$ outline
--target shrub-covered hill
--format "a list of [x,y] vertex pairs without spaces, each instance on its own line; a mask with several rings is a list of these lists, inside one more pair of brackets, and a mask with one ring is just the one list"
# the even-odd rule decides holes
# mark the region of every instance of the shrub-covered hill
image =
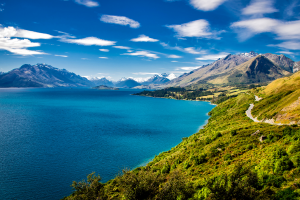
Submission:
[[209,113],[211,117],[207,125],[197,133],[187,138],[183,138],[180,144],[168,151],[157,155],[148,165],[131,170],[125,170],[114,179],[101,184],[101,177],[94,174],[90,174],[87,181],[75,182],[72,185],[74,193],[64,199],[135,199],[140,200],[144,199],[171,200],[196,199],[200,200],[209,199],[225,199],[299,199],[300,193],[300,130],[298,126],[276,126],[264,123],[255,123],[244,114],[250,103],[254,102],[254,94],[249,92],[230,99],[220,104]]
[[272,119],[275,123],[292,124],[300,124],[300,71],[291,76],[275,80],[263,89],[256,94],[264,98],[260,101],[256,102],[253,110],[253,114],[259,118],[257,119]]

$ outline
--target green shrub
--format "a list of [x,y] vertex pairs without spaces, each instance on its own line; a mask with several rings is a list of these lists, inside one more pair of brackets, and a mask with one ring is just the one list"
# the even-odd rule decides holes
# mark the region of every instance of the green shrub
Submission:
[[169,173],[170,169],[170,165],[167,163],[166,163],[161,170],[161,172],[162,174],[167,173]]
[[289,156],[285,156],[280,159],[276,161],[274,169],[274,172],[278,174],[282,174],[284,171],[289,170],[293,168],[293,164],[289,158],[287,157]]
[[279,159],[285,156],[287,156],[287,152],[282,148],[278,148],[280,149],[276,149],[273,153],[273,157],[272,155],[273,159],[277,160],[275,159]]
[[292,157],[291,156],[291,161],[292,161],[294,166],[296,167],[300,167],[300,155],[296,155]]
[[277,200],[291,200],[296,199],[298,195],[290,188],[286,188],[286,189],[280,191],[276,193],[275,198]]
[[95,200],[100,196],[104,197],[103,184],[99,181],[101,181],[101,178],[98,174],[96,177],[95,173],[92,173],[87,176],[87,181],[83,181],[85,180],[79,182],[73,181],[72,186],[74,192],[73,193],[70,197],[69,199],[91,200]]
[[230,134],[232,135],[230,136],[233,136],[237,135],[237,131],[235,130],[231,130]]
[[123,170],[123,175],[117,178],[118,184],[120,186],[121,192],[124,197],[129,200],[149,199],[153,199],[154,197],[157,193],[158,192],[160,183],[162,183],[164,179],[160,175],[153,173],[145,171],[141,171],[138,173],[133,173],[129,171],[125,170]]
[[211,149],[210,147],[209,154],[210,152],[210,157],[214,157],[218,155],[219,153],[219,149],[218,151],[216,147],[212,147]]
[[188,160],[183,163],[183,168],[186,169],[187,169],[191,166]]
[[247,150],[252,150],[254,147],[254,145],[252,144],[248,144],[246,147]]
[[300,141],[296,141],[295,143],[290,146],[289,147],[287,152],[290,154],[292,154],[300,151]]
[[212,138],[213,141],[220,137],[222,137],[222,134],[219,132],[217,132]]
[[223,158],[224,160],[225,161],[232,160],[232,158],[231,154],[227,153],[228,154],[225,154]]

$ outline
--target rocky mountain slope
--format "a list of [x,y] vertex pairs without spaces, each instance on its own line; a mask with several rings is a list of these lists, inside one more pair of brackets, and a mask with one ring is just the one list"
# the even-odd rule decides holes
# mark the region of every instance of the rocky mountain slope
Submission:
[[227,85],[234,84],[239,84],[262,83],[270,81],[271,81],[289,74],[291,73],[281,68],[276,65],[271,61],[264,56],[260,55],[244,63],[225,73],[220,74],[218,77],[214,78],[215,77],[210,77],[210,79],[207,79],[207,82],[213,84],[223,84]]
[[64,69],[59,69],[46,64],[40,64],[32,65],[26,64],[18,68],[10,71],[10,72],[0,75],[0,87],[88,87],[93,85],[89,80]]
[[[295,62],[283,55],[268,54],[260,55],[251,51],[250,53],[246,53],[235,55],[230,54],[224,58],[216,61],[211,64],[203,66],[202,67],[181,76],[177,78],[166,84],[166,87],[170,87],[179,86],[183,87],[193,85],[210,83],[211,84],[228,84],[251,83],[274,80],[272,76],[276,78],[280,77],[289,73],[292,73],[297,65]],[[255,69],[256,71],[253,75],[253,69],[251,69],[241,65],[252,59],[252,61],[255,57],[259,57],[258,63]],[[242,78],[238,78],[244,74],[248,71],[247,75]],[[271,71],[265,70],[265,63]],[[274,75],[276,70],[281,76]],[[262,79],[263,73],[267,73],[264,79],[263,77]],[[261,59],[262,56],[267,59]],[[256,74],[258,77],[252,76]],[[264,69],[259,69],[260,67],[264,68]],[[249,65],[250,68],[250,63],[246,63]],[[265,61],[269,59],[269,62]],[[259,74],[255,73],[259,71]],[[237,78],[233,77],[236,76]]]

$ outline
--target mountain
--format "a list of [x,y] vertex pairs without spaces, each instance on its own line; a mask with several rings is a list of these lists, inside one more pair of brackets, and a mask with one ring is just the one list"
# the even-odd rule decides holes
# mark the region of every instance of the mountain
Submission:
[[125,88],[131,88],[141,85],[141,84],[131,78],[123,78],[119,80],[115,85],[116,87]]
[[0,72],[0,75],[4,74],[4,72]]
[[95,86],[103,85],[108,86],[114,86],[114,83],[111,81],[104,77],[101,78],[97,77],[92,78],[88,77],[87,78],[88,80],[92,82]]
[[10,71],[10,72],[0,75],[0,87],[88,87],[93,85],[89,80],[64,69],[59,69],[46,64],[38,64],[34,65],[26,64],[18,68]]
[[[235,55],[230,54],[224,58],[216,61],[211,64],[203,66],[195,70],[185,74],[173,80],[165,86],[168,87],[180,86],[182,87],[191,85],[195,86],[201,84],[221,84],[226,85],[244,83],[255,83],[269,81],[283,76],[293,72],[294,70],[295,62],[283,55],[268,54],[260,55],[254,52],[248,53],[243,53]],[[253,61],[242,66],[241,65],[251,60]],[[253,65],[251,63],[254,61]]]
[[242,54],[236,55],[228,54],[225,58],[217,60],[211,64],[203,66],[188,73],[184,74],[177,78],[172,80],[171,82],[167,84],[169,87],[173,86],[180,86],[182,87],[197,83],[201,81],[202,82],[206,83],[205,79],[210,78],[216,76],[216,75],[228,72],[235,68],[237,66],[251,59],[252,58],[252,54],[246,55]]
[[294,66],[293,72],[296,72],[300,70],[300,61],[298,62],[296,62]]
[[224,73],[217,77],[213,77],[209,79],[207,79],[207,83],[216,84],[223,84],[227,85],[236,84],[240,84],[261,83],[271,81],[289,74],[291,73],[281,68],[276,65],[271,61],[263,55],[260,55],[256,57],[238,66],[237,66],[232,70],[226,73]]
[[139,82],[143,85],[147,85],[154,84],[158,85],[161,84],[165,84],[176,78],[176,75],[172,73],[171,74],[163,73],[161,74],[157,74],[143,82]]
[[294,71],[294,67],[296,64],[296,62],[295,62],[289,58],[284,55],[283,54],[279,55],[268,53],[264,54],[263,55],[270,60],[276,65],[289,72],[293,73]]

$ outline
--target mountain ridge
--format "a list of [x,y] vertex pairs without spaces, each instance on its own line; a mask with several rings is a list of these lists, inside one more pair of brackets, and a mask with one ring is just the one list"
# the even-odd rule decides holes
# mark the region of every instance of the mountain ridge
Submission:
[[46,64],[35,64],[37,65],[23,64],[20,68],[14,69],[4,74],[0,75],[0,87],[87,87],[92,86],[91,82],[85,78],[68,71],[64,69],[59,69]]

